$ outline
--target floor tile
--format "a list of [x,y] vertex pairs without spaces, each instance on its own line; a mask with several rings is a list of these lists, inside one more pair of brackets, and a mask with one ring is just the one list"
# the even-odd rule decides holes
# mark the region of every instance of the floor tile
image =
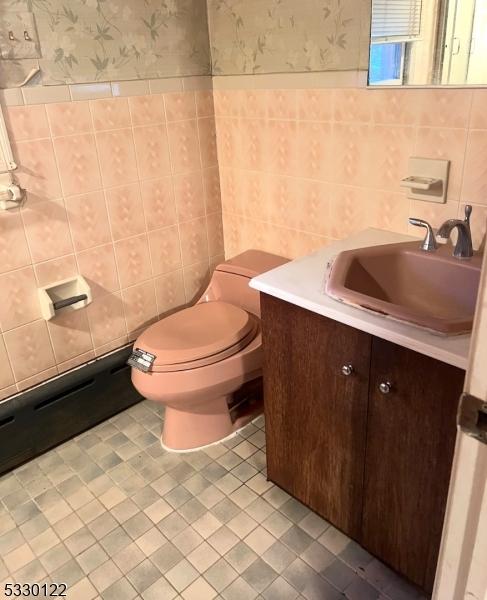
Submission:
[[142,600],[172,600],[177,594],[176,590],[174,589],[164,577],[161,577],[156,581],[141,594]]
[[76,583],[69,591],[69,596],[70,600],[91,600],[97,596],[98,592],[89,579],[86,577]]
[[29,544],[36,556],[40,556],[58,544],[60,541],[53,529],[49,529],[34,538],[29,540]]
[[255,551],[256,553],[261,554],[268,550],[276,540],[270,533],[261,526],[259,526],[244,538],[245,543]]
[[218,595],[215,589],[211,587],[208,583],[203,577],[199,577],[189,586],[181,593],[182,597],[186,600],[212,600]]
[[218,592],[222,592],[233,581],[238,577],[238,573],[222,558],[221,558],[203,574],[205,578]]
[[258,526],[257,522],[245,512],[241,512],[233,518],[227,522],[227,527],[233,531],[239,538],[243,538],[249,534],[253,530]]
[[221,527],[208,538],[208,542],[219,554],[224,555],[239,541],[239,538],[227,527],[224,525]]
[[262,526],[266,529],[273,535],[277,538],[281,537],[284,533],[290,529],[293,525],[291,521],[281,513],[277,511],[272,513],[262,522]]
[[57,579],[70,583],[69,600],[131,600],[136,597],[145,600],[214,600],[297,600],[420,600],[419,591],[370,555],[367,551],[266,479],[264,421],[262,417],[224,443],[189,454],[165,453],[159,442],[162,408],[144,401],[0,478],[0,580],[11,578],[34,581]]
[[269,587],[265,591],[264,589],[263,595],[266,600],[295,600],[299,596],[299,592],[293,587],[284,579],[282,577],[278,577],[277,579],[273,581]]
[[324,532],[330,525],[327,521],[323,519],[313,512],[309,512],[298,524],[300,528],[304,530],[307,534],[316,539],[317,538],[324,533]]
[[119,526],[113,530],[100,540],[100,544],[109,556],[112,556],[121,550],[127,547],[133,541],[130,537],[121,526]]
[[[68,588],[70,588],[79,581],[84,578],[85,574],[75,559],[71,559],[53,572],[52,573],[52,580],[56,582],[62,582],[67,584]],[[30,577],[28,579],[24,579],[24,581],[38,581],[38,578]]]
[[149,587],[159,579],[161,574],[159,570],[149,559],[145,559],[127,574],[127,578],[138,593],[141,593]]
[[311,567],[299,558],[296,558],[284,571],[282,574],[283,578],[300,592],[304,590],[307,584],[316,574]]
[[[55,570],[65,563],[69,561],[72,557],[70,553],[64,544],[59,543],[41,556],[40,555],[40,560],[47,572],[51,572]],[[8,567],[7,558],[8,560],[8,555],[3,558]],[[17,563],[17,566],[21,566],[20,558]]]
[[343,552],[351,541],[347,536],[332,526],[331,526],[320,536],[318,541],[323,545],[331,552],[337,555]]
[[247,569],[259,556],[244,542],[240,541],[228,552],[225,555],[225,560],[239,573],[241,573]]
[[173,538],[172,542],[180,551],[183,555],[187,555],[196,548],[203,542],[203,538],[190,526],[185,529],[174,538]]
[[129,572],[133,568],[144,560],[145,556],[138,546],[133,541],[131,544],[120,551],[112,557],[113,560],[118,567],[125,573]]
[[[47,574],[46,570],[38,559],[34,559],[18,570],[13,573],[13,579],[17,582],[37,582],[42,580]],[[59,579],[59,581],[64,581],[64,579]],[[83,576],[83,573],[80,574]]]
[[137,596],[137,592],[128,580],[124,577],[123,577],[104,590],[103,595],[103,600],[131,600]]
[[263,560],[279,573],[282,573],[296,558],[296,554],[287,547],[280,541],[278,539],[262,556]]
[[76,557],[77,561],[85,573],[86,574],[90,573],[97,568],[102,564],[109,558],[107,554],[100,544],[96,543]]
[[182,561],[184,556],[178,548],[168,541],[150,556],[151,561],[156,565],[162,574],[165,574],[176,565]]
[[330,583],[336,588],[341,591],[344,591],[356,577],[355,572],[343,562],[339,559],[336,559],[323,569],[320,574]]
[[242,576],[257,592],[261,592],[271,584],[276,578],[278,574],[270,565],[258,557],[242,574]]
[[253,588],[242,578],[238,578],[227,587],[222,593],[222,597],[226,600],[252,600],[258,596],[258,592]]
[[[304,588],[301,594],[308,600],[343,600],[343,594],[318,575],[314,573],[306,583]],[[365,598],[360,600],[366,600]]]
[[102,592],[108,588],[114,583],[121,578],[123,574],[113,561],[109,560],[99,566],[89,574],[89,577],[96,589],[100,592]]
[[166,578],[173,587],[179,592],[180,592],[190,585],[194,580],[198,578],[198,573],[194,567],[185,559],[183,559],[168,571],[164,574]]
[[380,592],[360,577],[356,576],[353,579],[345,589],[345,595],[348,600],[377,600],[380,596]]

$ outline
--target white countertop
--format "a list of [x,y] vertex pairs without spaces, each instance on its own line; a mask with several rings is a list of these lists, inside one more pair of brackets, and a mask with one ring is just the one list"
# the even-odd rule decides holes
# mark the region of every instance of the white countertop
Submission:
[[425,330],[384,317],[378,316],[363,310],[349,306],[331,298],[325,294],[326,267],[329,261],[341,251],[364,247],[409,241],[417,238],[377,229],[367,229],[355,235],[327,246],[310,255],[295,260],[261,275],[251,280],[250,287],[316,313],[410,349],[460,368],[466,370],[471,336],[465,335],[447,337],[434,334]]

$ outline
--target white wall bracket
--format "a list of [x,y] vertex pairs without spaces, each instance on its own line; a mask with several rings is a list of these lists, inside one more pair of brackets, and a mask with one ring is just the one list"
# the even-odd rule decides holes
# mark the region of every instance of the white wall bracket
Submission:
[[400,185],[408,189],[408,198],[418,200],[439,203],[445,203],[447,193],[450,161],[446,160],[411,157],[409,160],[409,176],[402,179]]
[[11,173],[0,174],[0,210],[6,210],[18,207],[23,203],[25,192],[15,181]]

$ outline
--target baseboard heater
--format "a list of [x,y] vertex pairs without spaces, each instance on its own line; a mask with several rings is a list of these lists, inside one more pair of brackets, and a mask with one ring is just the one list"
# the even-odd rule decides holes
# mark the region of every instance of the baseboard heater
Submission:
[[126,362],[133,349],[129,346],[97,359],[22,393],[7,399],[0,403],[0,475],[14,468],[77,435],[142,400],[140,395],[133,386],[130,379],[130,368]]

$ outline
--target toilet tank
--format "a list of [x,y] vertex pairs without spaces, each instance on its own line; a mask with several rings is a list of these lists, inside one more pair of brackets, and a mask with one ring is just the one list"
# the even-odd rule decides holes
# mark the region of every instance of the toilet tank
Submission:
[[260,317],[260,307],[259,292],[249,287],[249,281],[254,277],[289,262],[287,258],[257,250],[249,250],[218,265],[215,270],[209,285],[199,302],[220,300],[239,306],[247,311]]

